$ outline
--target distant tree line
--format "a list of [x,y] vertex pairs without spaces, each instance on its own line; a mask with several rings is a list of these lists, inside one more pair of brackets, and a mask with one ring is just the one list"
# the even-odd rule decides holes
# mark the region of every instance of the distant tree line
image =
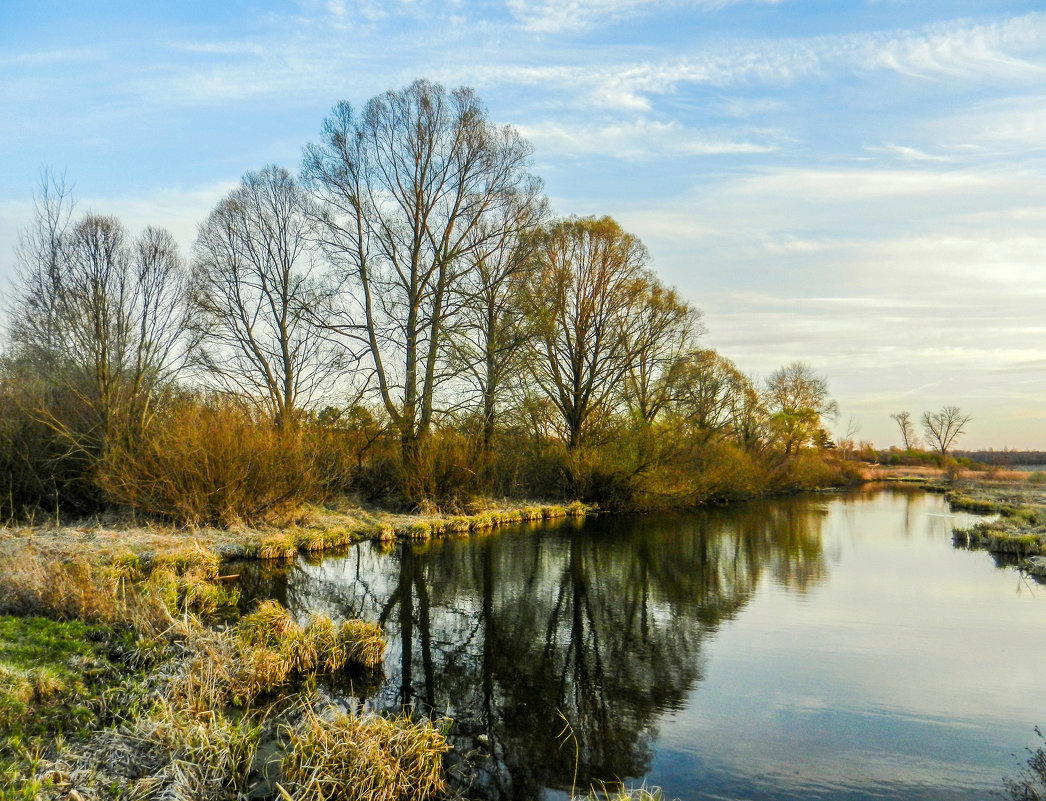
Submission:
[[701,313],[654,274],[646,247],[609,217],[554,218],[530,165],[531,147],[513,128],[493,126],[474,92],[420,81],[373,98],[360,109],[340,102],[325,122],[318,142],[306,146],[299,176],[275,165],[247,173],[203,221],[188,264],[178,253],[170,233],[153,227],[134,237],[114,218],[76,211],[65,181],[46,174],[36,201],[36,216],[20,240],[0,384],[0,479],[7,484],[0,503],[6,517],[38,513],[81,514],[118,505],[187,521],[255,520],[337,493],[353,492],[390,505],[457,507],[487,495],[571,496],[629,508],[685,503],[835,482],[841,478],[823,422],[838,412],[824,379],[800,361],[783,367],[762,384],[701,343]]

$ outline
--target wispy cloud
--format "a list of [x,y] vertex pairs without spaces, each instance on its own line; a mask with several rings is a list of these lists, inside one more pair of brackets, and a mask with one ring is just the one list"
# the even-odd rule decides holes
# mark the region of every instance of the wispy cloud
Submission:
[[544,64],[539,66],[505,62],[478,71],[482,82],[556,87],[580,96],[593,106],[629,110],[649,109],[652,96],[673,93],[685,84],[723,88],[758,85],[778,88],[804,80],[819,80],[839,75],[886,71],[923,79],[961,78],[966,81],[1004,81],[1035,85],[1046,75],[1046,14],[1035,13],[995,23],[958,22],[915,30],[767,40],[738,40],[681,57],[659,60]]
[[685,7],[707,10],[716,10],[740,3],[749,2],[766,5],[775,4],[782,0],[508,0],[507,5],[510,11],[527,31],[542,33],[556,33],[585,31],[597,26],[620,21],[634,16],[673,10]]
[[9,67],[33,67],[37,68],[95,60],[103,56],[103,52],[95,48],[70,48],[68,49],[49,49],[0,55],[0,68]]
[[538,149],[570,156],[597,155],[629,160],[639,160],[662,157],[768,153],[775,151],[775,145],[770,142],[772,135],[764,132],[758,136],[738,137],[689,129],[676,121],[662,122],[640,119],[598,126],[586,125],[572,126],[563,123],[551,122],[519,126],[521,133],[534,143]]

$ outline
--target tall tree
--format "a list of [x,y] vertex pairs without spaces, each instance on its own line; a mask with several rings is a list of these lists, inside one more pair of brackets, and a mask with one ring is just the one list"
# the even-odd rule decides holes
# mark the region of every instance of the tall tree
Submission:
[[668,406],[680,385],[680,374],[701,330],[701,313],[681,298],[675,290],[666,287],[651,276],[647,280],[633,319],[625,329],[631,339],[629,347],[633,355],[624,377],[624,394],[637,419],[651,425],[660,413]]
[[906,410],[890,415],[897,425],[902,438],[904,449],[908,451],[918,447],[917,436],[910,412]]
[[[711,349],[691,351],[681,363],[676,380],[677,385],[675,407],[682,418],[693,432],[698,441],[703,443],[731,432],[736,425],[744,425],[744,414],[751,411],[746,408],[746,393],[752,389],[749,381],[730,361]],[[739,438],[744,439],[745,434],[741,433]]]
[[72,190],[63,177],[46,170],[41,177],[40,191],[34,196],[34,214],[32,222],[20,235],[16,253],[16,292],[13,306],[9,310],[9,335],[22,359],[51,357],[60,352],[62,327],[59,323],[58,305],[62,297],[63,274],[66,267],[63,251],[68,245],[68,233],[71,226],[73,207]]
[[770,423],[779,440],[784,446],[786,455],[795,454],[819,429],[822,417],[834,417],[839,409],[830,396],[826,379],[817,375],[806,363],[797,361],[776,370],[767,381],[765,393],[766,403],[771,416]]
[[965,427],[973,416],[963,413],[959,407],[953,406],[944,406],[940,411],[933,413],[928,411],[923,413],[921,420],[926,438],[930,445],[943,456],[947,454],[948,450],[959,438],[965,434]]
[[573,451],[581,447],[592,426],[592,421],[603,413],[629,371],[635,367],[636,343],[642,340],[633,329],[641,320],[638,313],[648,295],[652,279],[646,271],[647,251],[637,238],[623,231],[611,218],[567,219],[542,232],[536,253],[537,268],[529,279],[524,299],[535,330],[531,368],[535,381],[557,410],[568,448]]
[[202,363],[223,388],[260,404],[279,425],[293,425],[301,412],[337,377],[341,362],[340,353],[330,343],[324,327],[330,322],[330,306],[313,276],[317,212],[311,200],[286,169],[270,165],[260,171],[246,173],[239,186],[221,200],[201,227],[195,247],[193,295],[204,337],[199,353]]
[[478,399],[481,428],[481,447],[488,454],[493,446],[499,406],[510,383],[509,379],[523,370],[525,349],[530,333],[521,303],[521,294],[528,270],[532,269],[537,239],[533,234],[547,212],[547,205],[540,193],[541,182],[532,178],[511,195],[510,200],[475,228],[475,235],[480,244],[471,250],[472,268],[466,271],[458,292],[461,297],[460,312],[452,340],[453,363],[465,377]]
[[514,220],[506,210],[532,180],[526,168],[531,149],[514,129],[493,127],[472,89],[459,88],[449,92],[439,85],[421,79],[401,91],[389,91],[369,101],[360,115],[346,102],[338,104],[325,122],[321,144],[306,147],[303,172],[324,207],[321,217],[323,243],[345,289],[356,306],[338,330],[362,344],[372,360],[377,389],[401,441],[405,459],[410,460],[433,422],[439,386],[452,376],[446,365],[446,335],[461,297],[456,292],[466,271],[474,265],[473,256],[503,236],[499,226],[483,224],[497,219]]

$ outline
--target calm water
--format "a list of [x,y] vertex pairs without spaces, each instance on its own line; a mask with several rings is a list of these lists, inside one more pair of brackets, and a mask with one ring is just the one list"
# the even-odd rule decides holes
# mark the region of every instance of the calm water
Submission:
[[[949,512],[941,497],[914,492],[882,491],[776,500],[676,517],[606,518],[421,545],[398,545],[388,554],[367,543],[343,557],[259,577],[256,591],[278,597],[296,611],[380,620],[390,640],[384,676],[341,693],[382,711],[406,705],[455,718],[452,740],[479,770],[472,796],[505,799],[562,798],[578,767],[578,787],[599,780],[662,786],[669,797],[684,799],[974,799],[988,798],[1036,742],[1032,727],[1046,723],[1043,665],[1046,660],[1046,586],[1028,583],[984,554],[953,549],[950,529],[973,518]],[[563,741],[564,718],[575,738]]]

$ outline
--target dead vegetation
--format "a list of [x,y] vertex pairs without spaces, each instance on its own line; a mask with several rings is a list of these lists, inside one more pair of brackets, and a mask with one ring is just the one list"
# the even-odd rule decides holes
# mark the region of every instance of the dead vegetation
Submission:
[[[70,683],[51,670],[23,670],[0,664],[0,708],[12,711],[0,719],[0,750],[14,754],[9,771],[16,795],[0,794],[0,798],[95,799],[115,797],[201,801],[241,797],[247,793],[277,796],[276,781],[299,798],[424,799],[443,786],[441,755],[449,748],[440,730],[427,721],[392,720],[332,716],[326,694],[316,689],[320,676],[339,681],[358,673],[364,682],[381,665],[386,645],[380,627],[360,620],[333,621],[322,615],[300,623],[281,605],[268,601],[229,625],[208,625],[206,620],[235,607],[236,592],[224,579],[217,553],[198,542],[141,556],[129,551],[82,551],[78,556],[22,543],[17,558],[0,561],[0,610],[72,621],[89,620],[112,631],[136,632],[137,644],[124,656],[127,666],[139,666],[93,701],[95,730],[88,738],[56,739],[40,733],[28,748],[12,725],[20,721],[16,710],[55,703],[70,692]],[[347,777],[372,774],[382,764],[378,784],[336,790]]]

